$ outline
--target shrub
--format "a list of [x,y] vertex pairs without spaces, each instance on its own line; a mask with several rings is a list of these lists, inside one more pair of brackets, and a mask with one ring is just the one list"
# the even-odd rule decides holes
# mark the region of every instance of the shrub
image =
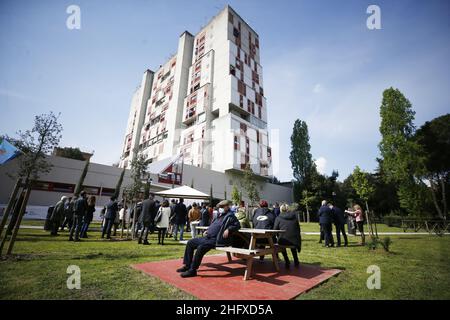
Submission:
[[381,242],[382,245],[384,250],[387,252],[389,252],[390,245],[392,244],[392,241],[390,237],[385,237],[387,238],[383,238]]
[[366,242],[366,246],[367,246],[369,250],[376,250],[379,244],[379,243],[378,239],[374,237],[370,237],[369,241]]
[[371,237],[369,241],[366,244],[369,250],[375,250],[379,247],[381,246],[386,252],[389,252],[390,245],[392,244],[392,241],[390,237],[387,237],[382,239],[374,238],[376,237]]

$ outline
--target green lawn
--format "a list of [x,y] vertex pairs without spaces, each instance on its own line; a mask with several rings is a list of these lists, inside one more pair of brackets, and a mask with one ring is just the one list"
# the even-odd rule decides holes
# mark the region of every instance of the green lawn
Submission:
[[[318,223],[300,223],[302,232],[318,232],[320,231],[320,227]],[[380,232],[403,232],[403,229],[398,227],[390,227],[385,224],[377,224],[377,231]],[[368,229],[368,225],[364,225],[364,228],[367,234]],[[415,232],[411,230],[410,230],[406,232]],[[424,232],[424,230],[419,230],[420,232]],[[333,229],[334,231],[334,227],[333,225]],[[346,229],[347,231],[347,226]]]
[[[51,237],[44,230],[21,229],[15,249],[16,258],[0,261],[0,299],[193,299],[190,295],[158,280],[145,275],[131,268],[131,264],[149,261],[181,258],[185,247],[171,240],[163,247],[154,244],[155,236],[151,236],[152,246],[139,246],[133,241],[104,241],[99,238],[99,232],[91,232],[91,238],[80,243],[67,242],[67,233],[55,238]],[[373,252],[363,247],[355,246],[359,238],[350,237],[350,248],[324,248],[317,244],[318,236],[303,236],[303,249],[300,255],[302,263],[318,264],[324,267],[340,268],[344,270],[340,275],[299,297],[299,299],[450,299],[450,237],[424,236],[392,236],[393,242],[390,253],[379,251]],[[73,264],[81,268],[82,290],[70,290],[66,288],[67,267]],[[381,268],[381,290],[370,290],[366,289],[367,267],[374,264]]]

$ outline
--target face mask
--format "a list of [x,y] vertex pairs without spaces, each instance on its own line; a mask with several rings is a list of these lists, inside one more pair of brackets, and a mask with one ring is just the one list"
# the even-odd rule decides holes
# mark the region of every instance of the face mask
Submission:
[[225,212],[224,208],[219,208],[219,211],[217,211],[221,214],[223,214]]

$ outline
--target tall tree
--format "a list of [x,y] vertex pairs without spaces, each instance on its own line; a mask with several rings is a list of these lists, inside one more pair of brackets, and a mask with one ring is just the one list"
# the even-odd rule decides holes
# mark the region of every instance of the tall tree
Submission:
[[82,190],[82,187],[86,176],[88,171],[89,164],[89,160],[86,160],[85,163],[83,170],[77,183],[74,192],[74,196],[77,197],[78,197]]
[[310,204],[317,198],[312,193],[307,190],[303,190],[302,193],[302,198],[300,202],[304,207],[305,205],[307,215],[306,220],[306,222],[310,223]]
[[259,201],[260,197],[257,188],[256,181],[256,176],[250,166],[250,164],[247,164],[244,171],[243,184],[243,186],[251,205],[252,205],[256,202]]
[[[142,197],[142,191],[144,188],[144,196],[148,196],[148,190],[149,184],[143,182],[147,175],[146,171],[148,166],[149,162],[143,154],[137,153],[133,159],[131,163],[131,176],[132,182],[130,185],[126,186],[125,191],[128,199],[135,201]],[[117,193],[117,187],[116,190]]]
[[213,186],[211,183],[210,188],[210,192],[209,205],[212,206],[213,206],[213,199],[214,201],[213,192]]
[[[47,157],[51,150],[58,146],[61,137],[62,125],[58,123],[58,117],[52,112],[35,116],[33,129],[24,131],[18,131],[18,138],[13,140],[16,147],[22,150],[23,154],[18,159],[18,170],[15,176],[18,180],[24,180],[22,186],[25,190],[23,199],[20,204],[18,213],[7,251],[8,256],[12,252],[29,197],[33,183],[38,180],[41,174],[50,172],[52,166]],[[9,234],[5,233],[0,244],[0,256],[8,235]],[[10,201],[15,201],[15,199],[10,199]]]
[[83,154],[79,148],[65,147],[63,148],[59,148],[59,156],[72,159],[84,161],[85,159],[83,155]]
[[370,217],[370,213],[368,204],[369,198],[373,196],[375,189],[373,185],[369,179],[370,175],[362,170],[357,166],[356,166],[352,174],[352,186],[360,198],[365,202],[366,210],[366,218],[369,225],[369,229],[373,236],[372,221]]
[[126,169],[124,167],[123,170],[122,170],[116,185],[114,195],[115,198],[119,198],[121,186],[122,186],[124,176],[125,172]]
[[427,122],[417,130],[415,139],[419,144],[424,152],[425,158],[425,169],[424,176],[429,182],[429,190],[437,213],[440,218],[446,219],[448,213],[447,198],[447,194],[446,190],[450,182],[450,114],[446,114]]
[[305,121],[297,119],[294,124],[293,131],[291,137],[291,146],[290,159],[294,177],[299,185],[300,192],[305,189],[311,189],[311,181],[313,172],[315,169],[315,167],[310,150],[308,127]]
[[410,101],[397,89],[389,88],[383,92],[383,98],[380,110],[381,121],[380,130],[382,137],[379,147],[382,158],[382,163],[384,175],[387,182],[395,182],[398,186],[398,194],[401,206],[411,213],[417,213],[421,211],[422,200],[419,198],[421,186],[415,175],[423,170],[423,160],[418,143],[413,139],[415,128],[413,122],[415,113],[412,109]]
[[240,203],[241,199],[241,195],[236,185],[233,185],[232,189],[231,198],[232,202],[237,205]]

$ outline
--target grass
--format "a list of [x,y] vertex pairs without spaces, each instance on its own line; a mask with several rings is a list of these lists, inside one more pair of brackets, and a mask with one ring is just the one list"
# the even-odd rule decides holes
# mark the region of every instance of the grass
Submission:
[[[320,232],[320,227],[318,223],[310,222],[312,223],[300,223],[302,232]],[[385,224],[377,224],[377,231],[380,232],[403,232],[403,229],[398,227],[390,227]],[[368,226],[364,225],[365,232],[367,233],[368,231]],[[412,230],[410,230],[406,232],[415,232]],[[420,232],[424,232],[424,230],[419,230]]]
[[[67,231],[58,237],[51,237],[44,230],[22,229],[19,234],[14,257],[0,261],[0,299],[194,299],[190,295],[159,280],[148,276],[131,268],[130,264],[183,257],[184,246],[170,239],[164,247],[155,245],[155,236],[151,235],[152,246],[139,246],[133,241],[102,241],[99,232],[91,232],[89,239],[79,243],[67,242]],[[342,268],[343,272],[320,286],[298,297],[300,299],[450,299],[450,237],[424,236],[392,236],[391,254],[382,250],[372,251],[356,245],[360,238],[350,237],[350,246],[346,248],[324,248],[317,243],[318,236],[303,236],[303,247],[300,258],[303,263],[317,264],[323,267]],[[69,265],[78,265],[81,270],[82,290],[69,290],[66,286],[67,277],[66,270]],[[375,264],[381,268],[381,290],[368,290],[365,283],[369,275],[366,271],[368,266]]]

